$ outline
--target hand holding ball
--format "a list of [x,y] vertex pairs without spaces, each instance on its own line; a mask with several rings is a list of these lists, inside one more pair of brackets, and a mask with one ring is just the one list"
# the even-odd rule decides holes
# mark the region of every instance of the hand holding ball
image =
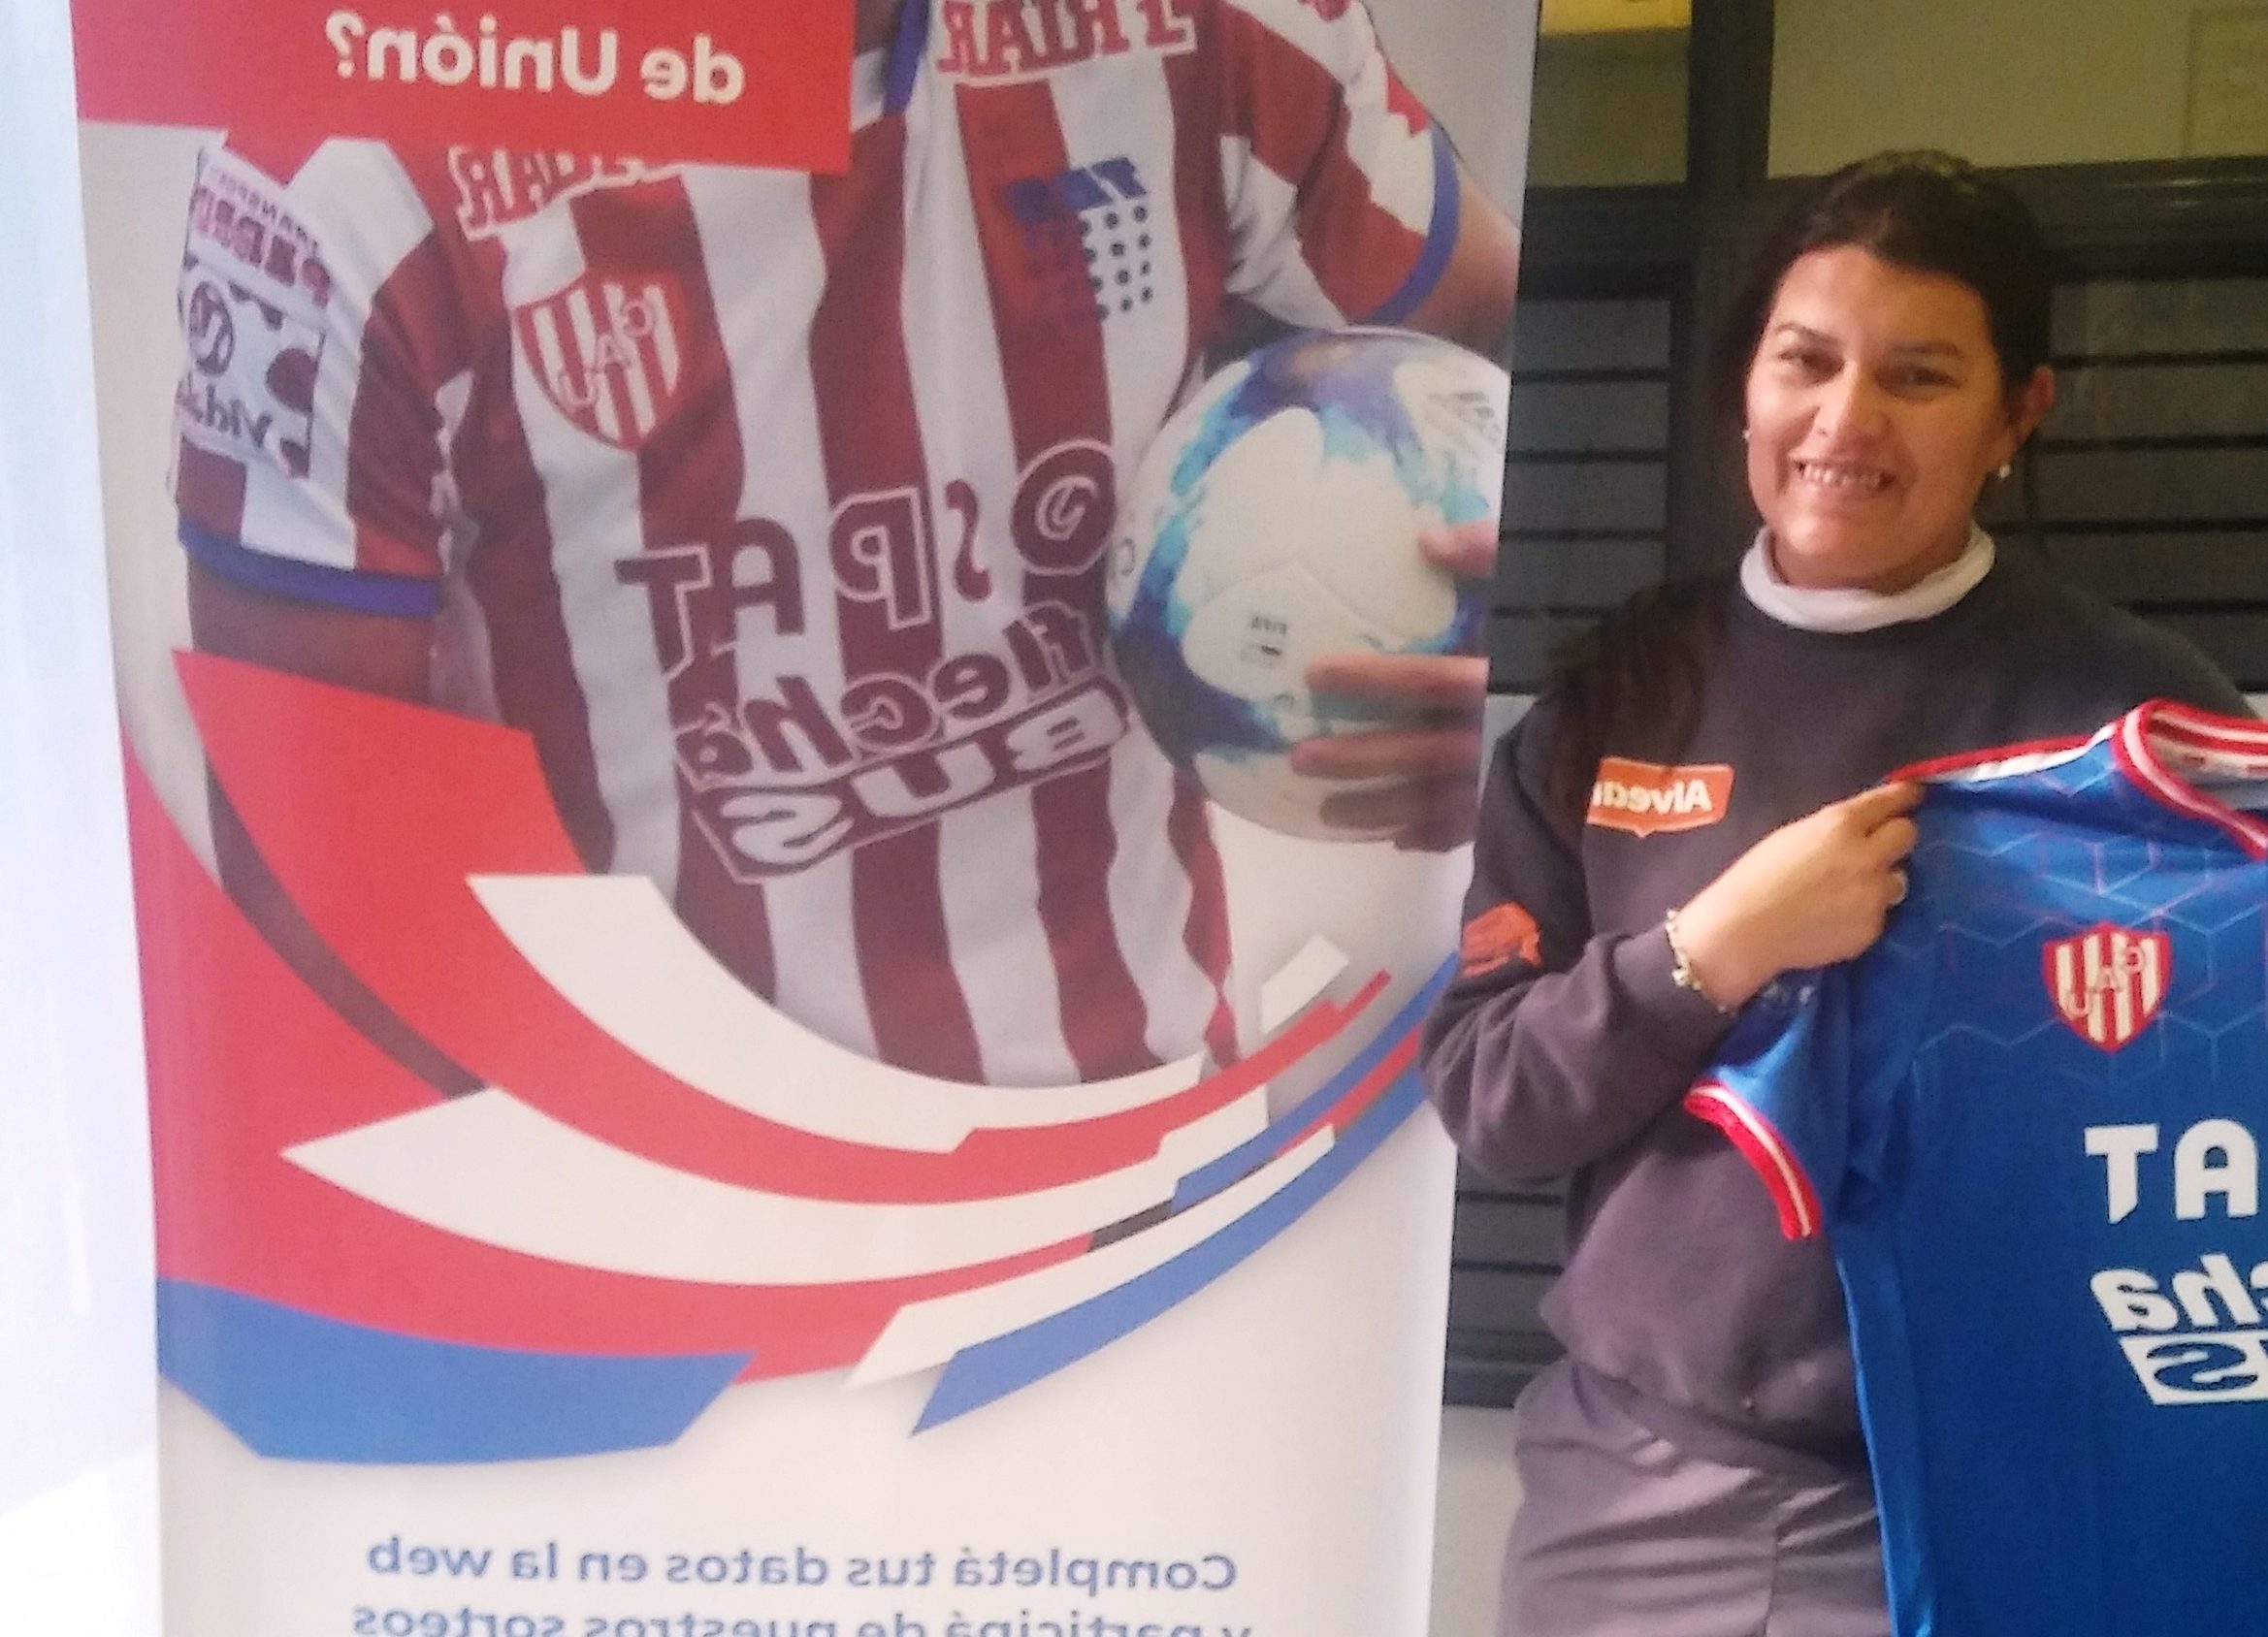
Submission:
[[[1382,745],[1395,729],[1422,730],[1440,719],[1409,690],[1321,690],[1308,686],[1309,666],[1322,655],[1440,659],[1477,654],[1487,603],[1485,581],[1453,577],[1419,550],[1420,534],[1456,526],[1492,533],[1503,475],[1507,378],[1490,362],[1446,342],[1389,330],[1305,334],[1270,344],[1214,376],[1163,428],[1130,483],[1110,555],[1107,594],[1118,666],[1153,738],[1222,807],[1282,833],[1328,839],[1382,839],[1400,832],[1381,798],[1376,822],[1346,817],[1409,782],[1411,767],[1368,778],[1319,778],[1294,768],[1294,747],[1357,734]],[[1471,785],[1470,758],[1448,775]]]

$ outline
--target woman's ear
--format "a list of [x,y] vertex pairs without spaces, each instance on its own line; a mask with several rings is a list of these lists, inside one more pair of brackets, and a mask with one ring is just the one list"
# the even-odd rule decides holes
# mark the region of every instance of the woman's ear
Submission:
[[2010,441],[2003,460],[2012,460],[2016,451],[2029,438],[2053,406],[2057,395],[2054,371],[2047,365],[2040,365],[2013,397],[2007,432]]

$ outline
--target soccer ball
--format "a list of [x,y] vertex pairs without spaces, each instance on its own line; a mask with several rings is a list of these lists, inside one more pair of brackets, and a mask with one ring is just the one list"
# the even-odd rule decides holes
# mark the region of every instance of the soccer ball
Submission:
[[1359,329],[1296,335],[1271,343],[1214,375],[1164,426],[1124,490],[1105,580],[1113,647],[1119,672],[1154,740],[1218,805],[1279,832],[1323,839],[1366,839],[1362,833],[1323,822],[1322,801],[1364,784],[1295,774],[1288,754],[1302,740],[1407,722],[1354,699],[1314,694],[1303,679],[1314,657],[1345,649],[1424,655],[1478,652],[1486,590],[1456,581],[1421,557],[1415,540],[1422,527],[1495,519],[1503,480],[1508,379],[1495,365],[1451,343],[1393,330]]

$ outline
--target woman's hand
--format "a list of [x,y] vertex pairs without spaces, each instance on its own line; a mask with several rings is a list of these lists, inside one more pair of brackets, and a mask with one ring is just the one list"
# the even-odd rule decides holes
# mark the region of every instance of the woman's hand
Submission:
[[1727,1009],[1737,1008],[1782,973],[1854,958],[1880,937],[1888,910],[1905,895],[1904,860],[1916,842],[1916,826],[1907,816],[1922,799],[1922,786],[1905,781],[1869,789],[1783,826],[1760,840],[1678,911],[1677,939],[1706,995]]
[[[1305,679],[1312,690],[1368,699],[1382,708],[1415,715],[1411,724],[1312,739],[1294,748],[1290,763],[1296,772],[1326,779],[1391,781],[1329,797],[1322,810],[1327,821],[1361,830],[1390,832],[1398,848],[1442,851],[1472,840],[1477,796],[1481,712],[1487,692],[1487,660],[1479,656],[1402,656],[1353,651],[1321,656],[1310,665]],[[1426,530],[1417,542],[1424,557],[1456,578],[1487,580],[1494,562],[1495,526],[1486,522]]]

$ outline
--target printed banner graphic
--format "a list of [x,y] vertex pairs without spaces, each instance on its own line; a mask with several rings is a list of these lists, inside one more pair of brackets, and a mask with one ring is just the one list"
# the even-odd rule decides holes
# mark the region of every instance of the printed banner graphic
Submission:
[[[1422,1102],[1416,1036],[1455,947],[1508,385],[1484,349],[1509,321],[1515,239],[1502,164],[1481,175],[1392,52],[1456,61],[1456,19],[1311,0],[908,0],[395,15],[82,0],[78,14],[104,474],[149,1052],[168,1637],[1409,1637],[1425,1631],[1454,1158]],[[1467,87],[1467,117],[1498,119],[1496,72]]]
[[[1016,1097],[859,1066],[756,1004],[741,1007],[742,1044],[762,1077],[693,1084],[666,1074],[544,982],[550,960],[572,961],[596,915],[611,928],[624,976],[678,966],[694,984],[718,979],[644,883],[579,874],[523,745],[510,732],[219,660],[187,658],[188,690],[222,786],[310,918],[414,1024],[512,1088],[442,1100],[390,1064],[299,985],[181,846],[139,779],[132,797],[151,966],[177,948],[204,951],[195,968],[152,986],[153,1111],[162,1197],[227,1205],[165,1213],[160,1250],[161,1364],[167,1374],[261,1454],[317,1460],[480,1460],[588,1453],[669,1442],[731,1381],[856,1366],[855,1382],[944,1365],[921,1425],[976,1409],[1129,1332],[1249,1255],[1375,1147],[1416,1104],[1412,1029],[1436,983],[1387,1012],[1377,973],[1342,1007],[1318,996],[1345,961],[1319,942],[1277,978],[1284,1027],[1252,1056],[1206,1076],[1189,1064],[1124,1081]],[[824,1128],[846,1073],[864,1070],[868,1098],[912,1115],[888,1148],[862,1147],[796,1125],[800,1106]],[[1361,1045],[1305,1100],[1270,1121],[1264,1085],[1353,1029]],[[437,935],[457,948],[443,983],[415,983]],[[1106,1245],[1112,1225],[1170,1211],[1172,1225]],[[987,1104],[992,1119],[1059,1111],[1059,1123],[975,1126]],[[330,867],[340,844],[371,864],[350,874]],[[652,1036],[658,1058],[701,1043]],[[256,1036],[232,1021],[248,1005],[264,1021]],[[320,1096],[304,1083],[308,1062],[326,1064]]]
[[82,118],[230,129],[240,144],[262,154],[306,153],[327,138],[350,135],[421,146],[443,135],[447,142],[530,157],[547,150],[838,171],[847,159],[852,0],[498,0],[454,13],[319,0],[264,0],[258,5],[150,4],[148,0],[75,0],[74,16]]

